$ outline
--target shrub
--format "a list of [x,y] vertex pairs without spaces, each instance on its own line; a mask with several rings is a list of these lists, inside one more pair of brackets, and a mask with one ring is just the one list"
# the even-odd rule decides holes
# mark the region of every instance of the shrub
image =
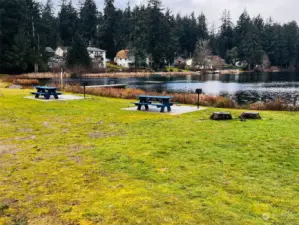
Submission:
[[39,80],[35,79],[16,79],[11,83],[21,85],[35,85],[39,84]]
[[80,78],[80,74],[76,73],[71,73],[70,78],[75,79],[76,79]]

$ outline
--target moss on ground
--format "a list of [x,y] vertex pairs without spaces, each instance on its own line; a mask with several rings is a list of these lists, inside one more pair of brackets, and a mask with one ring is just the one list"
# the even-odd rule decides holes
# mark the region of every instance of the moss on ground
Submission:
[[[41,102],[23,98],[28,94],[30,90],[16,90],[2,89],[4,96],[0,98],[0,224],[169,224],[289,224],[299,224],[299,128],[298,124],[299,114],[291,112],[262,112],[263,120],[240,122],[239,120],[218,122],[207,120],[213,109],[186,114],[179,116],[120,110],[129,106],[131,101],[97,97],[76,101]],[[241,113],[236,110],[230,110],[235,117]]]

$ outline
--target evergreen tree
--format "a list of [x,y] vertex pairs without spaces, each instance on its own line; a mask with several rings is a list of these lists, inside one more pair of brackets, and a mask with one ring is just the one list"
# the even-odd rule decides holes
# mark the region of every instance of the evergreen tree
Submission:
[[135,60],[135,67],[142,67],[146,66],[146,58],[149,56],[147,52],[147,33],[146,14],[146,10],[144,6],[138,7],[139,6],[135,7],[132,13],[132,29],[130,37],[129,48],[133,53]]
[[72,45],[68,52],[66,59],[66,63],[69,68],[76,69],[81,69],[90,67],[91,63],[91,60],[87,51],[87,48],[84,41],[82,37],[78,35],[75,36],[75,37]]
[[100,30],[100,37],[101,43],[100,43],[103,49],[107,50],[107,55],[110,59],[114,58],[116,53],[115,38],[116,14],[117,16],[116,11],[114,5],[114,0],[105,0],[105,5],[103,19]]
[[153,63],[153,68],[158,69],[162,68],[165,64],[167,51],[165,47],[169,40],[167,32],[169,28],[164,16],[162,6],[160,0],[149,0],[147,10],[147,52],[151,55]]
[[204,14],[202,12],[198,18],[198,39],[205,40],[207,40],[209,36],[206,22],[206,18]]
[[14,38],[18,31],[19,30],[21,21],[23,21],[24,16],[20,2],[17,0],[5,1],[7,0],[0,0],[0,73],[9,73],[11,69],[10,63],[11,64],[15,63],[14,62],[10,62],[7,57],[10,53],[12,46],[14,43]]
[[56,48],[58,40],[57,31],[57,21],[54,15],[53,9],[53,5],[52,0],[47,0],[46,4],[43,9],[42,12],[42,17],[41,15],[42,22],[41,31],[41,35],[40,39],[44,46],[42,47],[49,47]]
[[231,50],[233,47],[234,36],[233,31],[233,25],[231,21],[230,12],[227,10],[225,10],[221,19],[222,21],[221,28],[220,26],[220,31],[218,39],[218,43],[219,53],[222,58],[224,58],[227,53],[227,51]]
[[165,34],[166,34],[164,38],[165,38],[165,53],[167,64],[171,64],[174,62],[175,54],[178,48],[178,39],[175,35],[175,19],[173,15],[172,16],[170,10],[167,10],[165,14]]
[[21,27],[19,31],[15,36],[14,38],[14,42],[11,49],[10,50],[9,54],[6,55],[7,59],[6,67],[8,67],[11,73],[12,72],[19,73],[27,71],[29,67],[33,68],[34,59],[33,61],[34,56],[31,47],[30,49],[30,44],[29,39],[26,35],[26,32]]
[[117,10],[116,13],[117,21],[116,19],[115,34],[115,40],[116,50],[118,51],[129,47],[130,39],[130,35],[133,30],[132,25],[132,14],[131,9],[129,4],[129,2],[127,7],[124,11],[120,10]]
[[78,17],[76,9],[72,6],[71,1],[67,4],[63,0],[61,7],[61,9],[58,15],[59,21],[59,32],[61,41],[60,45],[61,44],[65,46],[70,46],[77,31],[78,25]]
[[[0,56],[0,72],[10,73],[17,72],[26,72],[24,70],[28,70],[33,69],[33,65],[39,61],[40,61],[40,43],[39,39],[41,28],[40,5],[32,0],[21,1],[15,0],[10,1],[0,0],[0,39],[1,43]],[[19,57],[15,54],[18,48],[21,52]],[[23,55],[27,56],[26,60],[23,60]],[[27,66],[23,66],[26,61]]]
[[95,45],[96,41],[97,25],[97,8],[94,0],[85,0],[81,8],[80,7],[80,12],[79,31],[80,33],[84,39],[86,44],[91,46]]

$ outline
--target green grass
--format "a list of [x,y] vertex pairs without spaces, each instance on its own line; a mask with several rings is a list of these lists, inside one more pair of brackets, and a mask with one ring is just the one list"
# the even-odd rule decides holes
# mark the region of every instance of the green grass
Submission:
[[120,69],[125,69],[122,67],[114,64],[108,63],[107,62],[107,66],[106,64],[107,68],[111,68],[119,70]]
[[[255,224],[283,224],[292,225],[299,224],[299,128],[298,124],[299,114],[290,112],[261,112],[263,120],[241,122],[237,120],[217,122],[207,119],[214,109],[191,113],[179,116],[120,110],[129,106],[131,101],[98,97],[75,101],[41,102],[23,98],[30,90],[16,90],[2,89],[5,97],[0,97],[0,224],[50,224],[172,224]],[[241,113],[236,110],[230,110],[235,117]]]
[[4,74],[0,74],[0,88],[4,88],[8,86],[10,84],[8,82],[4,82],[3,79],[4,78],[8,76],[9,75]]
[[[169,66],[165,67],[168,73],[169,72],[178,72],[181,70],[179,68],[172,66]],[[183,69],[180,71],[185,72],[189,72],[189,70]]]

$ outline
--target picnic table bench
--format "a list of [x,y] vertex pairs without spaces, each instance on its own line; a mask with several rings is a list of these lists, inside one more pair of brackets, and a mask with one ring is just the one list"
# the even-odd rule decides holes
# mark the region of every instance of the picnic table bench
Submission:
[[60,98],[57,96],[64,94],[61,92],[57,92],[57,88],[56,87],[40,86],[36,86],[37,91],[35,92],[31,92],[31,94],[35,95],[35,98],[40,98],[38,97],[42,96],[46,99],[50,99],[51,96],[54,96],[55,100],[56,99]]
[[165,108],[167,108],[167,111],[170,112],[171,110],[171,106],[173,106],[173,103],[169,100],[173,97],[169,96],[156,96],[144,95],[140,95],[138,96],[139,102],[133,103],[137,106],[137,110],[141,110],[141,107],[144,106],[146,111],[147,109],[148,111],[150,105],[156,106],[157,108],[161,108],[160,112],[164,112]]

